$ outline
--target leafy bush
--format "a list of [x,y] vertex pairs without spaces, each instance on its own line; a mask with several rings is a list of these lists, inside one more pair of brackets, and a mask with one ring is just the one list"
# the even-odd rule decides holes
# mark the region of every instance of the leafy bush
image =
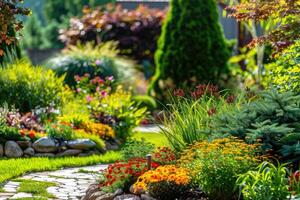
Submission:
[[300,76],[300,41],[297,41],[296,43],[287,49],[282,52],[281,53],[281,54],[276,56],[276,62],[273,63],[268,66],[270,68],[269,73],[267,76],[267,86],[272,87],[273,87],[280,90],[281,91],[292,91],[296,93],[300,94],[300,80],[299,82]]
[[91,42],[84,45],[70,46],[64,51],[62,55],[53,58],[49,60],[46,64],[47,67],[52,69],[60,76],[65,75],[65,82],[69,85],[73,86],[76,84],[76,80],[73,78],[77,75],[82,76],[87,73],[93,78],[95,76],[101,76],[102,78],[112,76],[118,81],[126,85],[130,84],[134,79],[137,72],[134,67],[135,63],[130,60],[123,58],[117,56],[118,51],[116,48],[116,43],[112,42],[108,42],[100,45],[94,46]]
[[23,61],[17,62],[19,63],[9,65],[5,68],[0,68],[0,104],[6,103],[9,105],[13,105],[21,112],[28,112],[38,107],[52,107],[57,108],[62,105],[65,98],[64,93],[65,89],[63,83],[63,77],[59,78],[50,70],[46,70],[39,67],[33,67],[30,63]]
[[164,165],[166,166],[161,166],[153,170],[148,171],[138,178],[137,182],[134,185],[134,189],[137,190],[142,189],[149,192],[152,197],[163,200],[175,199],[183,196],[183,195],[187,190],[190,182],[189,171],[186,169],[181,167],[177,167],[174,165]]
[[212,85],[199,85],[193,90],[189,91],[185,91],[181,89],[178,89],[174,91],[175,98],[173,98],[172,103],[166,107],[167,113],[163,124],[167,128],[162,128],[161,131],[166,137],[173,150],[177,153],[185,149],[188,145],[193,143],[196,141],[200,141],[205,139],[210,136],[210,131],[202,131],[203,129],[211,127],[212,120],[213,120],[211,116],[215,115],[217,113],[223,113],[240,104],[243,100],[242,96],[238,97],[231,95],[226,96],[221,94],[217,87]]
[[100,8],[94,10],[88,9],[84,9],[82,18],[73,18],[70,22],[70,28],[64,31],[60,37],[65,43],[73,45],[79,42],[84,43],[91,41],[99,42],[112,41],[118,41],[118,46],[121,50],[120,54],[128,56],[142,63],[143,60],[148,60],[153,64],[153,55],[156,48],[156,42],[160,34],[162,20],[164,16],[164,12],[156,9],[150,9],[144,6],[140,6],[135,10],[128,11],[120,6],[116,7],[109,5],[104,9]]
[[211,131],[215,137],[234,136],[243,139],[249,143],[262,142],[262,151],[271,153],[281,161],[290,161],[295,162],[299,161],[299,148],[300,128],[299,124],[300,118],[300,96],[296,96],[291,92],[280,93],[276,91],[264,91],[257,98],[257,100],[243,105],[239,108],[235,108],[230,111],[221,113],[213,117],[211,127]]
[[127,141],[126,142],[122,148],[121,151],[123,156],[125,160],[128,160],[132,158],[145,158],[147,154],[151,154],[154,151],[155,147],[152,143],[145,141],[144,139],[140,140],[131,139]]
[[13,140],[17,141],[18,140],[22,140],[22,138],[21,134],[20,134],[18,129],[14,127],[10,127],[6,125],[0,125],[0,143],[3,143],[9,140]]
[[46,131],[47,135],[51,138],[56,139],[60,141],[70,140],[74,138],[74,132],[70,124],[66,123],[54,123],[46,126]]
[[291,199],[290,198],[288,183],[288,173],[285,165],[280,165],[277,167],[272,164],[267,162],[263,162],[255,171],[248,171],[247,173],[240,175],[237,181],[237,185],[240,187],[242,196],[246,200],[260,200],[264,199],[277,200]]
[[97,116],[102,113],[107,114],[105,115],[113,116],[117,118],[117,122],[113,128],[115,129],[117,137],[122,140],[124,140],[129,137],[132,132],[133,128],[139,125],[140,123],[145,117],[147,109],[145,108],[138,108],[136,104],[132,99],[131,92],[125,91],[120,87],[118,87],[115,92],[107,95],[103,97],[103,96],[99,99],[95,99],[91,101],[91,104],[93,116]]
[[229,49],[226,44],[218,19],[217,3],[213,0],[194,0],[186,1],[172,0],[167,18],[163,26],[161,36],[159,40],[159,46],[155,56],[156,68],[155,75],[149,89],[149,93],[165,103],[169,94],[166,92],[170,89],[172,90],[179,87],[194,86],[195,83],[205,83],[210,82],[216,84],[220,79],[222,74],[228,71],[227,64],[230,54]]
[[[131,159],[126,162],[116,162],[113,164],[109,165],[107,169],[103,171],[103,175],[102,180],[100,180],[99,186],[104,190],[112,192],[120,188],[128,192],[131,185],[136,182],[137,178],[147,171],[148,170],[147,166],[147,162],[146,159],[138,158],[133,158],[135,159]],[[151,166],[153,168],[157,168],[158,164],[152,161]]]
[[137,105],[138,103],[140,107],[146,107],[149,111],[153,111],[157,108],[157,104],[155,100],[151,97],[146,95],[135,95],[134,97],[133,95],[133,100],[137,102]]
[[202,189],[204,193],[208,195],[211,199],[226,200],[231,199],[235,194],[235,183],[239,174],[244,173],[256,166],[260,158],[256,154],[258,150],[258,145],[247,145],[244,141],[233,138],[227,138],[225,139],[216,139],[211,142],[205,141],[196,143],[183,152],[182,156],[178,162],[190,170],[193,184]]

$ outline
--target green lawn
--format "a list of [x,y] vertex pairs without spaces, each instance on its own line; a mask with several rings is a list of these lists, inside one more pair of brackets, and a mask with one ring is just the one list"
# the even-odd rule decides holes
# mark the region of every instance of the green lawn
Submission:
[[106,154],[100,155],[96,155],[85,157],[75,157],[53,158],[24,158],[14,159],[0,160],[0,184],[10,179],[18,177],[28,172],[45,171],[51,171],[60,169],[64,167],[75,167],[84,166],[102,163],[111,163],[122,158],[120,152],[107,152]]
[[159,133],[153,133],[151,132],[147,133],[135,132],[132,137],[133,138],[139,140],[142,138],[146,139],[145,140],[154,144],[158,147],[165,146],[169,146],[167,139],[163,134]]

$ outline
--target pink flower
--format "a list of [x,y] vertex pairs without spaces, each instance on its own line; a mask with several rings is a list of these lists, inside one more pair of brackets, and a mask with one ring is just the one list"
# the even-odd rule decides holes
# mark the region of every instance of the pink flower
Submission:
[[114,80],[114,77],[112,76],[110,76],[105,78],[107,79],[105,80],[112,81]]
[[75,75],[74,78],[78,83],[81,79],[82,78],[78,75]]
[[96,65],[102,65],[103,64],[102,60],[97,59],[95,62]]
[[183,89],[178,89],[173,92],[174,96],[180,97],[184,97],[185,93]]
[[97,93],[98,92],[100,91],[100,87],[98,85],[96,88]]
[[81,91],[81,88],[77,88],[76,91],[78,93],[82,92]]
[[107,91],[101,91],[101,96],[103,97],[107,96]]
[[92,101],[92,97],[88,95],[87,97],[86,95],[86,98],[87,102],[91,102]]

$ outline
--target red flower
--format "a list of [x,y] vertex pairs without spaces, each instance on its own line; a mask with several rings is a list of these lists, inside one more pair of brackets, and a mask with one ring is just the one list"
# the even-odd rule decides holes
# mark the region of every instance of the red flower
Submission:
[[25,137],[26,135],[24,130],[20,130],[20,133],[21,137]]
[[175,96],[180,97],[184,97],[185,93],[183,89],[178,89],[174,91],[173,94]]
[[30,137],[28,138],[34,139],[35,137],[35,132],[31,130],[28,135]]

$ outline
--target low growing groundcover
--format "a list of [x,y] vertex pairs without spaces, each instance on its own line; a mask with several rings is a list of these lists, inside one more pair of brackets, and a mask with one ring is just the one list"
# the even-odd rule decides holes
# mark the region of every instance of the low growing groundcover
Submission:
[[10,179],[23,175],[24,173],[42,171],[52,171],[60,169],[64,167],[76,167],[85,166],[102,163],[103,164],[111,163],[122,158],[121,154],[118,152],[108,152],[102,155],[94,155],[86,157],[75,157],[53,158],[27,158],[0,160],[0,184]]

